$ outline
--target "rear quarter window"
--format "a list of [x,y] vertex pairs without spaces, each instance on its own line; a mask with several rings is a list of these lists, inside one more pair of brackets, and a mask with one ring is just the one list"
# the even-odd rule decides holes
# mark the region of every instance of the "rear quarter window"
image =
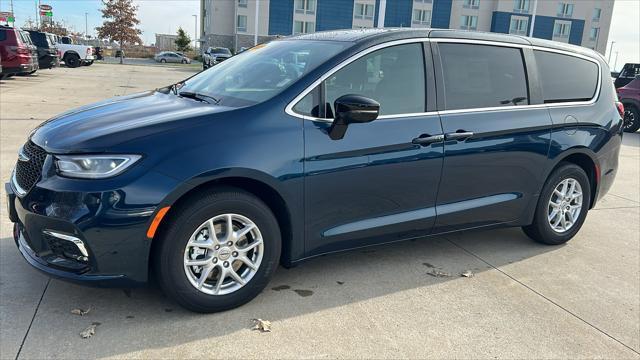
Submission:
[[592,99],[597,91],[599,71],[597,63],[585,59],[573,56],[538,50],[534,51],[539,76],[542,87],[544,103],[552,103],[578,101],[588,101]]
[[0,29],[0,41],[5,41],[7,38],[7,31],[3,29]]

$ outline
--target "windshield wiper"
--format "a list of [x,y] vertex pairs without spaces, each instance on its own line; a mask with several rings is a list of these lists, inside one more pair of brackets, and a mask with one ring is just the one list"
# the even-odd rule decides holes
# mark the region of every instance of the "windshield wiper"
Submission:
[[187,98],[191,98],[200,101],[202,101],[210,103],[211,102],[206,99],[212,100],[215,105],[219,104],[220,100],[212,96],[200,93],[193,92],[189,91],[181,91],[183,92],[179,92],[179,96]]

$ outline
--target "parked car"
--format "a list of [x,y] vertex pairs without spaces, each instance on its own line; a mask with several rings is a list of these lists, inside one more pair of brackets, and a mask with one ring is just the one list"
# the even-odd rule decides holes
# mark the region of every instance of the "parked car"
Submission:
[[209,47],[203,55],[203,69],[206,69],[219,63],[231,57],[232,55],[231,51],[227,48],[221,47]]
[[[37,47],[32,40],[28,32],[24,30],[20,29],[19,32],[21,36],[24,43],[26,44],[30,51],[34,62],[38,63],[38,51]],[[29,75],[34,73],[38,70],[32,70],[34,71],[20,73],[19,75]]]
[[[638,76],[640,76],[640,64],[632,63],[626,63],[623,67],[621,71],[616,75],[614,83],[616,88],[619,88],[624,86],[635,79]],[[611,74],[614,75],[614,73]]]
[[629,132],[636,132],[640,127],[640,74],[635,79],[624,86],[617,89],[618,97],[620,101],[624,106],[624,131]]
[[125,50],[116,50],[115,54],[114,55],[115,58],[121,58],[119,57],[125,58],[126,56],[125,52],[123,51]]
[[622,135],[622,108],[609,81],[609,68],[598,53],[585,48],[550,41],[501,34],[429,29],[368,30],[315,33],[276,40],[220,63],[215,71],[206,71],[163,89],[114,98],[55,117],[36,128],[19,152],[17,164],[7,188],[14,238],[23,256],[34,267],[59,278],[98,285],[131,287],[146,282],[151,272],[167,295],[188,309],[201,312],[221,311],[244,304],[262,291],[280,263],[288,267],[314,257],[348,249],[472,229],[521,226],[530,238],[549,245],[564,244],[578,233],[592,207],[608,192],[615,178]]
[[81,66],[88,66],[92,65],[95,59],[94,51],[91,46],[74,44],[72,38],[65,36],[62,37],[56,36],[56,46],[59,50],[60,54],[60,59],[64,62],[67,67],[74,68]]
[[32,30],[26,30],[29,34],[32,41],[37,48],[39,69],[51,69],[55,67],[59,66],[59,59],[58,50],[55,46],[53,42],[51,42],[51,37],[46,33],[38,31]]
[[37,50],[34,46],[30,44],[30,40],[28,34],[22,30],[7,26],[0,25],[0,56],[2,59],[2,76],[9,76],[27,74],[31,74],[38,71]]
[[154,57],[155,61],[162,63],[176,63],[189,64],[191,63],[191,59],[185,56],[175,52],[166,51],[158,53]]

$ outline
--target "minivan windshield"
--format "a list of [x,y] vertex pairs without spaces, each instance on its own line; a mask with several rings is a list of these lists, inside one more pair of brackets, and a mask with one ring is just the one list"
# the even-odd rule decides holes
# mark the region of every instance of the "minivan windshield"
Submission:
[[181,92],[201,94],[216,99],[218,104],[231,107],[240,107],[252,105],[268,100],[285,90],[303,76],[316,68],[321,64],[341,51],[351,44],[346,42],[295,40],[278,40],[263,45],[259,45],[241,53],[187,80],[179,90]]

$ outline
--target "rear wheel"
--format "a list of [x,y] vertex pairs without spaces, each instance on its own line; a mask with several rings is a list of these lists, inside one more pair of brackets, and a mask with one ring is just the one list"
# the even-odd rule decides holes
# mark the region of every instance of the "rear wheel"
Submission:
[[162,63],[166,63],[167,62],[166,59],[161,59],[160,62]]
[[540,195],[532,224],[523,228],[524,232],[533,239],[539,242],[551,245],[557,245],[567,242],[578,232],[585,221],[591,198],[591,190],[589,178],[581,167],[571,163],[561,163],[559,167],[554,170],[547,180]]
[[76,54],[67,54],[64,59],[66,66],[71,68],[75,68],[81,65],[80,57]]
[[268,283],[279,263],[281,240],[278,224],[270,209],[258,198],[241,190],[233,188],[221,188],[191,198],[174,210],[175,215],[161,232],[159,253],[155,263],[160,285],[167,295],[186,308],[198,312],[217,312],[237,307],[249,301],[259,294]]
[[637,131],[640,127],[640,113],[637,107],[633,105],[629,104],[625,104],[624,122],[623,131],[632,133]]

